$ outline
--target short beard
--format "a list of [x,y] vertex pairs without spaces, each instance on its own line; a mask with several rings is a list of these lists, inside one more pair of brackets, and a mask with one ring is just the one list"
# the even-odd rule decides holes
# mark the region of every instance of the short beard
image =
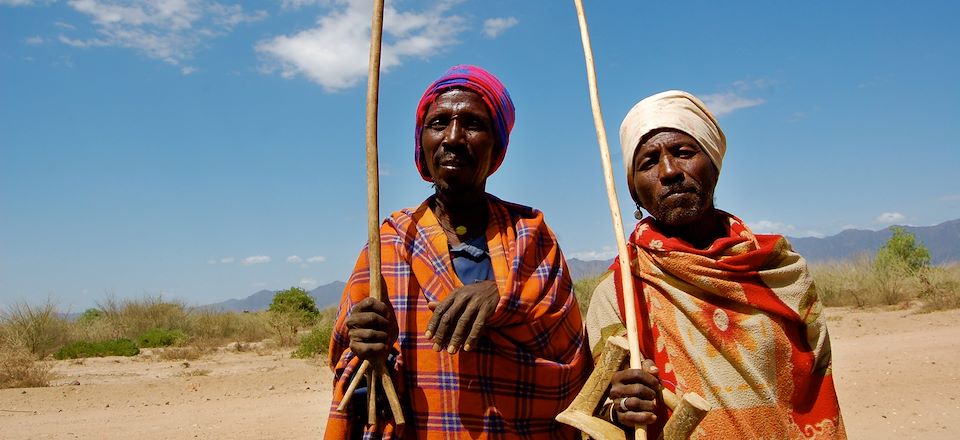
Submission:
[[692,193],[694,197],[691,203],[684,203],[678,206],[672,206],[665,209],[661,206],[658,212],[649,212],[658,222],[671,227],[680,227],[690,225],[704,218],[706,214],[712,210],[713,203],[706,203],[707,199],[713,200],[713,194]]

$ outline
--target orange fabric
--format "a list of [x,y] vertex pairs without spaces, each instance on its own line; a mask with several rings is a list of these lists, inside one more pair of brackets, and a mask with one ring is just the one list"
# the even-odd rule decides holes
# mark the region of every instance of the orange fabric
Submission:
[[[366,427],[364,438],[473,439],[573,439],[578,432],[553,420],[572,401],[589,374],[592,365],[581,317],[566,264],[554,237],[538,211],[488,196],[490,219],[486,234],[490,257],[501,299],[484,332],[473,351],[454,354],[432,351],[432,342],[422,336],[432,315],[426,303],[441,301],[462,285],[452,268],[446,237],[429,207],[431,198],[415,209],[396,212],[381,225],[382,266],[388,294],[400,327],[400,336],[392,348],[397,355],[393,376],[404,402],[407,423],[400,433],[392,423]],[[350,349],[345,321],[352,306],[369,295],[368,256],[364,248],[345,289],[330,346],[330,360],[336,374],[333,399],[325,439],[346,439],[352,432],[348,417],[335,411],[353,372],[360,364]]]
[[[631,252],[642,353],[656,361],[664,387],[680,393],[694,391],[715,406],[690,438],[701,439],[846,439],[832,376],[830,346],[820,302],[805,262],[781,235],[753,235],[739,219],[727,213],[729,236],[718,239],[706,250],[697,249],[682,240],[662,234],[651,217],[640,222],[631,237]],[[662,405],[654,435],[668,418]],[[623,317],[622,285],[616,272],[618,299]],[[618,271],[618,261],[612,267]]]

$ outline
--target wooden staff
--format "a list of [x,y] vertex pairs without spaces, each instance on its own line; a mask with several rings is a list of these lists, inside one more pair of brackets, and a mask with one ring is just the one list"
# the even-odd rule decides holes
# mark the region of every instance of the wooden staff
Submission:
[[[592,51],[582,0],[574,0],[576,8],[585,60],[594,122],[598,140],[609,205],[612,217],[619,258],[622,290],[624,301],[625,317],[631,369],[641,369],[643,357],[640,351],[634,301],[634,289],[630,267],[629,253],[626,246],[620,209],[612,169],[609,149],[601,111]],[[635,432],[635,440],[646,440],[646,426],[638,426]]]
[[[378,125],[378,99],[384,0],[374,0],[371,27],[370,53],[368,67],[368,82],[366,106],[366,158],[367,180],[369,277],[370,296],[378,300],[382,298],[381,244],[380,237],[378,151],[377,129]],[[368,425],[377,424],[376,403],[377,385],[378,379],[384,389],[395,423],[400,426],[405,423],[401,406],[390,375],[382,361],[378,361],[371,365],[371,361],[365,360],[355,373],[337,410],[342,412],[346,409],[354,391],[362,378],[366,375],[368,391]]]

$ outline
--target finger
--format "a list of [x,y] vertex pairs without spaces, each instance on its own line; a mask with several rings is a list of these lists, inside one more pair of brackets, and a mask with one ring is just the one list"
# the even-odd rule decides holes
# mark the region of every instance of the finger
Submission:
[[440,303],[438,302],[428,302],[427,306],[429,310],[433,311],[437,308]]
[[634,412],[630,411],[626,412],[621,412],[617,411],[617,418],[620,423],[626,426],[631,426],[633,427],[649,425],[655,423],[658,417],[652,412]]
[[444,310],[440,310],[446,304],[441,304],[441,306],[435,314],[435,316],[440,315],[433,339],[435,343],[434,349],[438,351],[444,347],[447,346],[455,325],[462,315],[465,301],[454,300]]
[[657,375],[659,372],[659,370],[655,363],[652,359],[645,359],[642,361],[642,365],[641,369],[651,375]]
[[388,327],[389,321],[386,317],[380,315],[372,312],[361,312],[352,315],[347,319],[345,323],[348,329],[364,329],[368,328],[379,329],[384,329]]
[[450,341],[447,345],[447,349],[448,353],[453,354],[458,350],[470,330],[471,332],[478,313],[475,301],[470,301],[466,304],[465,309],[456,322],[456,326],[451,336]]
[[474,320],[468,337],[464,345],[464,351],[471,351],[480,335],[485,325],[487,317],[491,314],[486,308],[480,310]]
[[450,305],[454,299],[453,295],[449,296],[443,301],[439,303],[433,302],[434,306],[430,309],[430,303],[428,303],[428,308],[433,311],[433,315],[428,323],[426,331],[424,335],[427,339],[433,339],[440,321],[446,310]]
[[349,337],[352,342],[373,343],[385,343],[388,339],[388,335],[386,332],[372,329],[353,329],[349,331]]

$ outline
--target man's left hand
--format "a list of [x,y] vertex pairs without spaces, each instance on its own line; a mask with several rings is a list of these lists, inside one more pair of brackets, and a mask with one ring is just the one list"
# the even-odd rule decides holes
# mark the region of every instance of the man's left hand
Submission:
[[425,337],[434,341],[434,350],[439,351],[445,348],[451,354],[455,353],[462,347],[466,351],[471,351],[484,326],[486,321],[496,308],[499,301],[499,293],[495,282],[488,280],[464,286],[454,290],[449,296],[440,303],[432,302],[427,305],[434,312],[433,316],[427,326]]

